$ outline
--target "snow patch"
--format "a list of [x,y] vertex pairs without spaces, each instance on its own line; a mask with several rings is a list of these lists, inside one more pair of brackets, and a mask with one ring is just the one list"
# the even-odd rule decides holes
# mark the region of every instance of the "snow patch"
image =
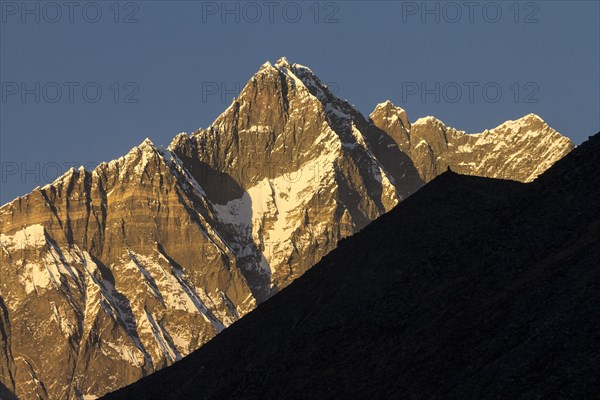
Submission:
[[39,224],[33,224],[18,231],[11,235],[0,234],[0,242],[3,247],[10,250],[22,250],[28,248],[38,248],[44,246],[46,242],[44,227]]

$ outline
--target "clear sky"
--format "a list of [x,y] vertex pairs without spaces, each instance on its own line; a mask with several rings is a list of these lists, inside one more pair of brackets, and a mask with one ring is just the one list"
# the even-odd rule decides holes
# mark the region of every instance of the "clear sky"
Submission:
[[234,95],[267,59],[274,63],[281,56],[309,67],[336,92],[368,115],[377,103],[389,99],[406,110],[410,120],[432,114],[456,128],[475,133],[533,112],[577,143],[600,129],[600,1],[459,1],[455,2],[365,1],[259,1],[255,2],[189,1],[14,1],[0,0],[0,78],[3,93],[0,102],[0,152],[2,169],[0,199],[2,204],[54,179],[73,165],[92,166],[116,158],[148,137],[157,145],[167,145],[175,134],[208,126],[230,103]]

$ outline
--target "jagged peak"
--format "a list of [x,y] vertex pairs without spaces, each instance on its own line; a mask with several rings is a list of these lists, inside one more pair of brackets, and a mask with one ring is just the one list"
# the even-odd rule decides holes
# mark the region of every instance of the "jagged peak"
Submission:
[[57,178],[52,184],[57,182],[62,181],[66,178],[69,178],[79,172],[85,172],[85,168],[82,166],[78,168],[80,169],[75,169],[74,167],[70,167],[65,173]]
[[427,116],[419,118],[411,125],[424,125],[433,123],[438,124],[442,124],[440,125],[447,126],[443,123],[444,122],[433,116]]
[[295,64],[294,62],[293,67],[296,72],[301,72],[304,74],[309,74],[314,76],[315,75],[312,69],[306,66],[296,63]]
[[287,66],[281,70],[282,73],[304,85],[312,95],[318,99],[325,107],[331,110],[335,110],[340,113],[346,114],[346,117],[351,118],[349,114],[358,114],[362,115],[355,106],[344,99],[331,92],[327,84],[324,83],[310,68],[300,64],[295,63],[290,66],[286,58]]
[[[276,62],[273,67],[278,70],[286,69],[298,76],[299,72],[303,74],[308,73],[314,75],[314,72],[308,67],[297,63],[293,63],[288,60],[285,56],[281,56]],[[268,61],[269,65],[271,65]]]
[[276,67],[280,69],[280,68],[284,68],[291,69],[292,67],[288,60],[285,56],[283,56],[276,61],[275,66]]
[[164,151],[159,150],[149,138],[145,138],[139,145],[132,148],[127,154],[107,163],[101,163],[94,171],[99,171],[108,168],[117,168],[121,171],[119,175],[121,179],[126,170],[126,166],[143,164],[156,157],[158,157],[164,160]]
[[265,61],[267,62],[263,63],[259,69],[259,71],[265,69],[272,69],[273,67],[273,66],[270,61]]
[[[244,87],[237,98],[233,99],[231,104],[215,119],[208,129],[209,130],[214,127],[219,126],[223,118],[228,115],[234,108],[236,104],[242,102],[250,84],[255,84],[262,81],[259,77],[275,75],[280,75],[286,79],[293,81],[293,84],[301,88],[306,89],[306,92],[310,95],[311,91],[308,85],[317,86],[318,79],[313,74],[308,81],[301,76],[298,75],[295,68],[296,64],[292,65],[286,57],[282,57],[273,65],[270,61],[266,61],[250,79]],[[205,131],[201,129],[199,131],[192,133],[192,137],[196,136]]]
[[281,57],[274,63],[267,61],[261,65],[261,66],[258,70],[255,75],[259,74],[270,73],[275,74],[279,73],[290,74],[294,74],[294,70],[295,64],[290,63],[286,57]]
[[[278,74],[282,72],[281,68],[277,66],[272,64],[270,61],[266,61],[266,62],[262,64],[252,77],[250,79],[248,83],[254,80],[258,77],[264,75]],[[240,95],[244,92],[245,86],[244,87],[240,93]],[[233,104],[235,101],[235,97],[232,102]]]
[[[271,74],[275,73],[284,75],[288,79],[290,79],[297,85],[305,87],[310,93],[324,103],[339,99],[339,101],[347,102],[330,92],[328,86],[321,81],[314,73],[311,69],[303,65],[295,63],[291,63],[286,57],[281,57],[276,61],[274,65],[268,61],[264,63],[255,75],[262,74]],[[231,107],[230,105],[222,114],[225,114]],[[241,91],[244,93],[245,88]]]
[[174,137],[171,142],[167,147],[167,150],[170,151],[174,150],[176,148],[189,140],[189,135],[185,132],[181,132]]
[[[53,181],[43,186],[38,186],[31,191],[33,192],[39,190],[46,190],[51,187],[55,187],[64,184],[66,180],[70,180],[76,175],[80,176],[85,174],[87,171],[83,165],[78,168],[70,167],[65,173],[59,176]],[[18,196],[21,197],[23,196]]]
[[138,145],[134,147],[125,155],[109,162],[109,165],[118,162],[129,162],[130,160],[137,159],[140,155],[145,157],[152,156],[155,154],[160,154],[157,147],[153,143],[148,137]]
[[530,113],[528,114],[523,116],[515,120],[509,120],[504,123],[513,122],[520,122],[518,121],[525,122],[533,122],[531,121],[540,122],[545,122],[541,117],[534,113]]
[[145,138],[143,142],[139,145],[137,147],[141,149],[150,148],[155,149],[155,147],[153,143],[149,138]]
[[268,61],[262,65],[257,74],[267,71],[283,74],[297,82],[302,84],[308,87],[312,87],[317,85],[326,87],[313,72],[310,68],[296,63],[292,63],[284,56],[277,60],[274,65]]
[[149,138],[145,138],[140,144],[132,148],[123,158],[128,159],[133,155],[137,155],[141,153],[148,155],[156,153],[159,153],[158,148],[154,144]]
[[408,119],[406,111],[402,108],[393,104],[391,100],[385,100],[387,101],[377,104],[373,111],[370,113],[369,118],[373,121],[378,119],[382,119],[386,121],[386,123],[394,123],[399,122],[406,130],[410,130],[412,125]]
[[378,103],[376,106],[373,111],[370,115],[374,115],[376,112],[381,111],[392,111],[399,114],[406,114],[406,111],[401,107],[394,105],[392,101],[388,100],[384,101],[386,102]]
[[[532,123],[542,123],[547,125],[543,119],[536,114],[530,113],[520,118],[513,120],[508,120],[504,122],[496,127],[491,129],[487,129],[482,132],[476,134],[486,134],[492,131],[499,130],[503,130],[518,131],[518,129],[525,126],[528,126]],[[437,118],[433,116],[427,116],[417,119],[412,125],[440,124],[445,127],[448,127],[444,122]]]
[[384,102],[378,103],[375,108],[375,110],[382,108],[384,108],[395,107],[393,103],[389,99]]
[[538,121],[545,122],[540,116],[534,113],[530,113],[518,119],[519,120],[524,120],[531,121],[533,120]]
[[185,140],[189,138],[189,135],[185,132],[181,132],[175,136],[172,140],[171,143],[177,142]]
[[545,124],[545,121],[538,115],[534,113],[530,113],[518,119],[517,121],[530,122],[540,122]]
[[523,128],[530,127],[535,124],[541,124],[544,126],[548,126],[544,120],[538,115],[533,113],[528,114],[515,120],[507,120],[491,130],[501,130],[515,133],[519,132]]

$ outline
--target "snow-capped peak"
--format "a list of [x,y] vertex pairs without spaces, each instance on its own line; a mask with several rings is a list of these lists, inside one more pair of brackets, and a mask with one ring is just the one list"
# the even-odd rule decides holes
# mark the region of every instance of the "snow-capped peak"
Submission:
[[[530,181],[573,147],[568,140],[539,122],[534,113],[512,122],[524,126],[520,134],[490,132],[466,137],[433,117],[419,118],[420,128],[412,131],[404,111],[388,100],[376,106],[375,120],[369,122],[355,107],[335,94],[308,68],[281,58],[274,65],[266,61],[228,108],[205,130],[177,134],[167,149],[146,139],[119,159],[98,165],[90,174],[72,168],[49,190],[21,198],[16,204],[0,207],[0,228],[5,236],[30,226],[23,234],[48,246],[37,253],[17,251],[2,260],[2,284],[8,291],[10,324],[16,343],[26,343],[14,351],[34,360],[29,367],[56,365],[42,375],[20,374],[16,384],[27,389],[44,384],[51,399],[78,391],[85,397],[97,397],[90,387],[109,391],[128,383],[127,377],[141,376],[189,353],[297,278],[336,246],[337,241],[354,233],[450,167],[457,173]],[[29,328],[47,334],[58,350],[48,355],[27,344]],[[73,385],[65,392],[61,372],[69,368],[76,357],[85,367],[72,376]],[[50,302],[36,291],[54,290]],[[41,312],[28,316],[24,301]],[[103,346],[95,346],[96,331],[102,333]],[[117,279],[105,279],[99,265]],[[107,375],[95,374],[87,381],[90,371],[105,371]],[[112,375],[116,368],[124,373]]]

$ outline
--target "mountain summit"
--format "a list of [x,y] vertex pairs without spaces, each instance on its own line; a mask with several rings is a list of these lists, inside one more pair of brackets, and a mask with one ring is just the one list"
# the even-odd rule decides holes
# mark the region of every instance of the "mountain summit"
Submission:
[[530,182],[551,166],[556,160],[561,158],[573,148],[572,142],[547,125],[540,117],[534,114],[529,114],[514,121],[508,121],[495,128],[476,134],[469,134],[447,126],[441,121],[434,117],[421,118],[410,124],[403,109],[396,107],[390,101],[377,105],[370,117],[376,126],[390,135],[396,145],[413,160],[421,178],[427,183],[450,167],[453,171],[463,174]]
[[508,123],[481,135],[467,135],[429,119],[410,124],[405,112],[388,102],[378,106],[368,120],[348,102],[334,95],[309,68],[281,59],[274,64],[266,62],[248,82],[236,100],[206,129],[177,135],[166,149],[157,148],[148,139],[117,160],[101,164],[92,171],[72,169],[55,181],[0,207],[1,268],[0,282],[0,382],[20,399],[92,398],[135,381],[178,360],[199,347],[295,280],[336,247],[340,240],[360,230],[397,205],[450,165],[453,171],[529,181],[574,148],[571,142],[538,120]]
[[272,399],[394,399],[593,399],[598,395],[600,271],[600,133],[560,161],[532,184],[444,173],[406,201],[352,237],[345,240],[302,277],[199,350],[178,363],[107,396],[105,400]]

